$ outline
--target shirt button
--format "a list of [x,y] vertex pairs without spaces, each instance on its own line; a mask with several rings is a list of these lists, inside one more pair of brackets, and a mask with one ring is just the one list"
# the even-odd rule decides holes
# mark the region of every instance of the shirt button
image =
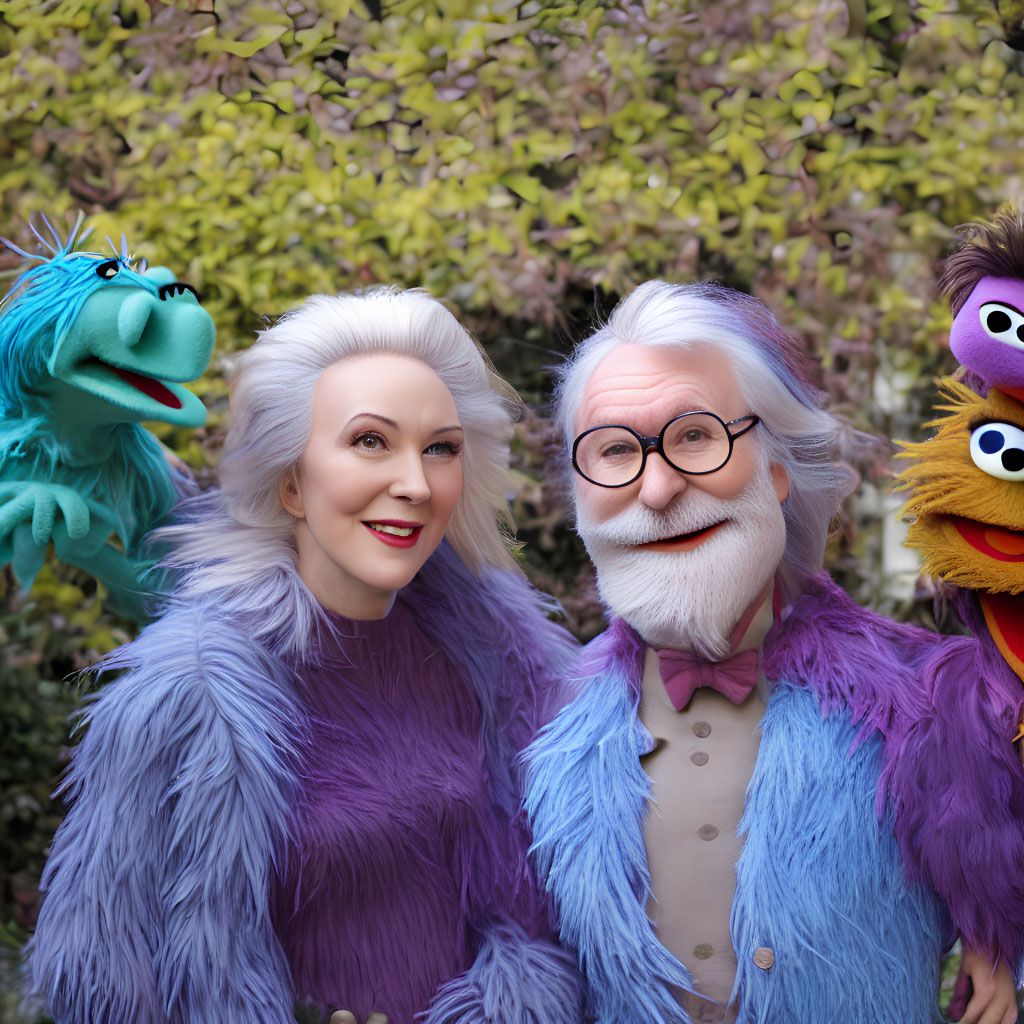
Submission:
[[703,766],[707,764],[709,760],[709,756],[706,752],[698,751],[691,755],[691,761],[697,766]]
[[705,738],[711,734],[711,727],[709,723],[705,721],[696,721],[692,727],[692,731],[700,738]]
[[766,971],[774,965],[775,959],[774,951],[768,947],[760,947],[753,953],[753,962],[759,968]]
[[705,841],[710,841],[717,837],[719,833],[719,829],[715,826],[710,824],[703,824],[698,830],[698,834],[699,838]]

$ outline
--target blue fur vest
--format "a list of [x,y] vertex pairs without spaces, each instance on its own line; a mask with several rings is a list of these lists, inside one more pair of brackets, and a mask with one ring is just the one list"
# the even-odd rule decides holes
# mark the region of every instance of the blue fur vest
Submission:
[[[740,1024],[929,1024],[942,1018],[937,1007],[939,958],[953,937],[945,907],[927,888],[906,880],[888,810],[876,800],[883,766],[884,721],[896,703],[913,700],[910,673],[933,646],[930,639],[864,612],[822,579],[814,631],[800,626],[800,643],[788,643],[777,626],[766,642],[762,658],[773,684],[762,725],[762,739],[740,826],[746,844],[739,860],[730,931],[739,964],[733,994]],[[644,912],[651,888],[642,832],[651,786],[639,762],[651,739],[637,718],[645,647],[629,626],[618,621],[581,654],[578,695],[527,749],[527,808],[535,834],[532,854],[542,882],[553,896],[563,943],[575,949],[586,980],[589,1017],[600,1024],[690,1024],[675,994],[695,991],[687,970],[659,941]],[[774,965],[765,970],[754,963],[754,952],[763,946],[774,950]],[[848,700],[851,670],[860,680],[860,701]],[[842,632],[828,621],[841,611]],[[878,699],[864,706],[865,690]],[[809,658],[808,635],[817,651]]]

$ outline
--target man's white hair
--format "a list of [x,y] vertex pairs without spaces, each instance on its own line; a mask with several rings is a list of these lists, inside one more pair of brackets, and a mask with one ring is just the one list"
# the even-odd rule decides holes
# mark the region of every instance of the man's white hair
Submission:
[[310,434],[314,387],[326,368],[350,356],[401,354],[420,360],[435,371],[452,394],[464,433],[462,494],[445,534],[462,561],[476,573],[485,566],[510,567],[515,564],[509,550],[511,522],[507,504],[508,441],[517,409],[511,389],[495,375],[478,344],[441,303],[424,292],[379,289],[357,295],[313,296],[265,331],[241,358],[231,393],[231,420],[219,468],[220,491],[197,502],[194,513],[186,502],[179,524],[159,531],[156,539],[173,547],[166,564],[185,570],[180,592],[201,593],[224,587],[241,588],[294,559],[295,520],[281,505],[277,486],[297,464]]
[[851,470],[835,462],[840,428],[838,421],[821,408],[821,397],[793,368],[793,342],[763,303],[748,295],[711,283],[679,285],[654,280],[638,287],[614,309],[606,325],[579,344],[568,362],[560,369],[555,398],[555,422],[568,451],[578,433],[576,418],[588,381],[604,358],[619,345],[672,346],[683,349],[720,351],[727,356],[750,411],[762,420],[750,437],[766,448],[768,461],[782,465],[789,476],[789,494],[783,505],[788,539],[782,565],[784,581],[790,587],[821,568],[830,524],[854,478]]

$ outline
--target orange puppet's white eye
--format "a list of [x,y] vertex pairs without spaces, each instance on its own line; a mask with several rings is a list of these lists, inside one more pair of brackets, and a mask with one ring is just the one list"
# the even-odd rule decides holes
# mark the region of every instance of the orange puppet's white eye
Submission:
[[1024,481],[1024,430],[1017,426],[1006,422],[989,422],[976,427],[971,433],[970,452],[973,463],[986,474],[999,479],[1011,481]]
[[998,302],[990,302],[982,305],[979,309],[980,323],[987,334],[994,339],[1019,349],[1024,349],[1024,315],[1012,306]]

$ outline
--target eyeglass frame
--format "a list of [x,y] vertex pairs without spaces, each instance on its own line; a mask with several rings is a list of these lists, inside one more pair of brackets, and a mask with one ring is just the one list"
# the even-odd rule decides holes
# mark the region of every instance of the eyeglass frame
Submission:
[[[630,485],[641,477],[646,467],[647,456],[652,450],[657,451],[668,465],[678,472],[691,476],[707,475],[721,470],[730,461],[733,451],[735,440],[743,436],[761,422],[760,417],[753,414],[726,422],[719,416],[709,410],[694,410],[672,418],[663,427],[657,436],[643,436],[630,427],[622,424],[604,424],[589,428],[576,437],[572,450],[572,464],[574,469],[584,480],[597,486],[608,488],[617,488]],[[729,440],[729,447],[725,458],[715,469],[696,471],[683,469],[677,466],[669,459],[664,450],[664,436],[671,425],[681,419],[695,415],[710,416],[722,425]],[[641,461],[639,470],[632,478],[620,484],[605,484],[594,480],[582,472],[577,461],[577,451],[581,441],[588,435],[596,431],[605,429],[622,429],[634,436],[641,443]],[[749,425],[733,434],[729,427],[750,420]]]

